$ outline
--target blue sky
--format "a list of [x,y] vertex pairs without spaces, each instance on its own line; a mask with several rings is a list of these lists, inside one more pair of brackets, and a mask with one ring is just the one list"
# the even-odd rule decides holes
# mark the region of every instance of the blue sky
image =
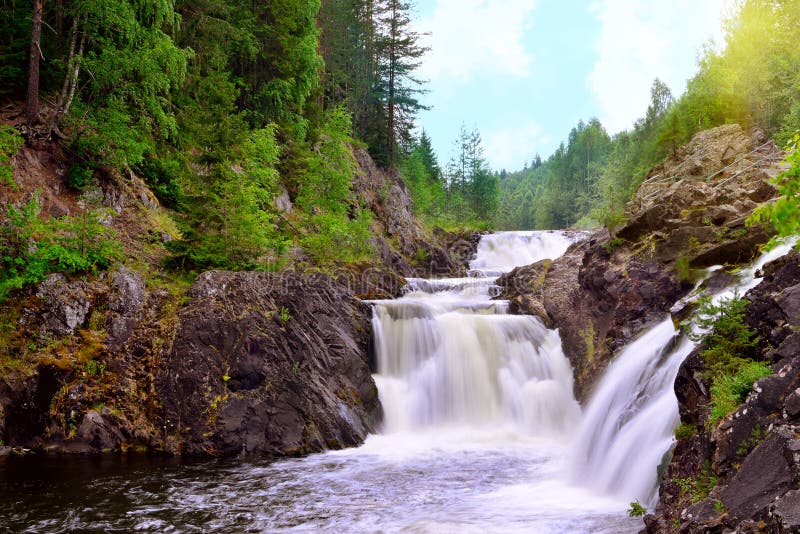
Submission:
[[429,33],[424,42],[430,49],[419,72],[430,92],[421,99],[433,108],[420,114],[417,123],[430,134],[442,165],[450,159],[461,124],[479,129],[490,165],[496,169],[518,170],[538,152],[544,158],[551,154],[579,119],[599,118],[611,134],[629,128],[635,119],[643,115],[649,101],[649,88],[656,75],[668,84],[676,96],[684,90],[686,80],[695,73],[697,54],[705,42],[721,40],[721,20],[731,0],[416,0],[416,30]]

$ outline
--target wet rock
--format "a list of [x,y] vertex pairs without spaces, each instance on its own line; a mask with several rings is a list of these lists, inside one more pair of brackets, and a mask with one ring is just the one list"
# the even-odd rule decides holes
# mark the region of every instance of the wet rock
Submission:
[[215,271],[200,275],[188,294],[193,298],[180,313],[177,334],[157,379],[158,389],[163,400],[169,432],[176,434],[183,450],[188,453],[225,455],[243,452],[290,455],[360,444],[380,421],[381,410],[368,363],[370,336],[370,310],[357,302],[347,290],[326,276],[304,276],[293,273],[235,273]]
[[64,447],[71,452],[109,452],[120,448],[120,444],[130,439],[129,435],[123,430],[109,408],[105,407],[99,413],[95,410],[91,410],[85,414],[73,440]]

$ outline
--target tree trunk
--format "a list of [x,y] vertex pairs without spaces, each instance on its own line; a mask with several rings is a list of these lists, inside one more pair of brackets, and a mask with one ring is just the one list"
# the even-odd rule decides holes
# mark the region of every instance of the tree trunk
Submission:
[[32,36],[29,57],[29,76],[27,92],[26,109],[27,123],[29,128],[33,127],[38,121],[39,105],[39,67],[41,52],[40,44],[42,13],[42,0],[33,0]]

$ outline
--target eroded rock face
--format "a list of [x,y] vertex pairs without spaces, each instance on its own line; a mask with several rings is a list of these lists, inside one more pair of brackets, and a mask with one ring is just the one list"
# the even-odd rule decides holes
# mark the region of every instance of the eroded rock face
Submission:
[[397,170],[387,170],[378,168],[365,149],[353,149],[359,169],[353,180],[353,192],[374,215],[373,222],[374,246],[379,264],[405,277],[462,276],[466,274],[466,263],[474,256],[477,246],[474,236],[480,234],[459,235],[438,231],[431,236],[424,231],[418,219],[414,216],[411,196]]
[[[692,270],[719,264],[740,264],[749,261],[757,254],[758,246],[769,239],[770,233],[763,227],[745,227],[746,219],[758,205],[775,197],[778,191],[769,180],[778,172],[774,165],[783,154],[772,145],[757,141],[758,150],[752,153],[753,141],[735,124],[699,133],[691,142],[650,173],[651,180],[670,178],[662,183],[644,183],[627,207],[625,224],[612,235],[605,230],[572,247],[559,259],[517,269],[499,281],[505,290],[501,298],[511,299],[511,312],[538,315],[561,333],[564,350],[574,367],[577,398],[583,398],[599,378],[609,359],[616,351],[646,326],[665,317],[674,303],[692,288]],[[791,314],[799,290],[786,289],[784,306]],[[708,283],[724,285],[723,274]]]
[[136,325],[136,313],[145,301],[145,284],[141,275],[124,267],[111,274],[111,288],[108,306],[109,315],[107,320],[108,328],[108,336],[105,343],[111,351],[116,351],[129,339]]
[[360,444],[368,432],[376,428],[382,414],[366,356],[370,337],[369,311],[327,276],[312,278],[289,274],[213,272],[201,274],[190,291],[191,302],[180,312],[177,335],[156,380],[164,403],[167,428],[186,453],[226,455],[244,452],[290,455]]
[[615,235],[634,244],[647,239],[646,247],[650,256],[660,263],[673,262],[681,258],[693,267],[701,268],[719,264],[735,264],[749,261],[757,251],[757,247],[769,239],[769,229],[757,225],[746,228],[746,219],[757,206],[778,196],[777,187],[769,181],[778,173],[777,164],[784,155],[774,144],[751,140],[738,125],[726,125],[699,133],[686,145],[660,165],[653,169],[626,208],[626,222]]

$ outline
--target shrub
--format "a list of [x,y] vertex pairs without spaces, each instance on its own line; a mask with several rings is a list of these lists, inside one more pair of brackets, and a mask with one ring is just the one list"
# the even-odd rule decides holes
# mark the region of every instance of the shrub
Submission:
[[0,182],[5,182],[13,187],[14,185],[12,170],[10,163],[11,158],[18,152],[24,142],[18,131],[12,127],[4,125],[0,127]]
[[69,170],[67,174],[67,183],[70,188],[80,191],[84,190],[91,184],[93,176],[93,171],[89,168],[75,163]]
[[630,507],[627,512],[628,516],[633,517],[639,517],[643,516],[647,514],[647,509],[641,505],[641,503],[637,500],[630,503]]
[[103,225],[97,213],[89,212],[73,217],[39,219],[40,207],[38,199],[34,198],[19,208],[8,206],[4,219],[0,226],[0,301],[4,300],[8,293],[25,285],[39,282],[52,272],[62,272],[69,274],[92,273],[109,267],[111,263],[121,258],[121,246],[114,238],[114,232]]
[[715,305],[707,299],[703,300],[695,322],[704,330],[701,334],[692,336],[695,340],[705,342],[705,348],[701,355],[708,369],[712,381],[711,392],[711,410],[707,424],[713,426],[745,400],[755,381],[771,374],[771,370],[765,363],[753,361],[759,339],[754,331],[744,321],[747,302],[736,294],[730,299]]
[[734,375],[722,374],[717,376],[711,388],[711,410],[708,423],[713,426],[721,419],[736,409],[746,398],[757,379],[772,375],[772,370],[765,364],[761,362],[746,362]]
[[694,425],[682,423],[675,429],[675,435],[677,439],[683,439],[691,437],[697,434],[697,429]]
[[155,157],[146,157],[136,170],[143,176],[148,186],[153,192],[161,203],[166,206],[174,209],[179,208],[183,199],[183,192],[179,178],[186,165],[177,159],[163,159]]

